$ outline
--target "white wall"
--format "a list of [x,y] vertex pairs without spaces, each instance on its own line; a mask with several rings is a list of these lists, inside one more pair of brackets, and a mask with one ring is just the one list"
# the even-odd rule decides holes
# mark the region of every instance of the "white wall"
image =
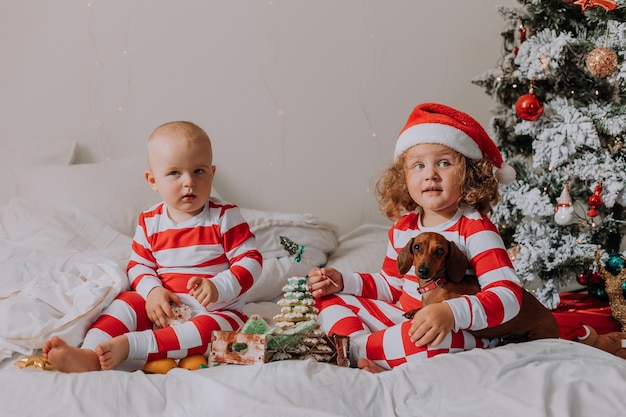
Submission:
[[450,0],[442,3],[413,0],[273,0],[269,1],[201,0],[3,0],[0,4],[0,92],[0,141],[79,139],[78,162],[91,162],[143,154],[146,136],[160,123],[180,119],[195,121],[213,137],[217,170],[216,187],[224,197],[242,206],[272,210],[309,212],[341,226],[343,233],[364,222],[387,222],[379,213],[371,188],[374,178],[390,161],[395,140],[413,106],[424,101],[438,101],[466,110],[487,126],[491,99],[469,80],[498,64],[502,48],[500,33],[505,24],[495,10],[498,4],[514,4],[513,0]]

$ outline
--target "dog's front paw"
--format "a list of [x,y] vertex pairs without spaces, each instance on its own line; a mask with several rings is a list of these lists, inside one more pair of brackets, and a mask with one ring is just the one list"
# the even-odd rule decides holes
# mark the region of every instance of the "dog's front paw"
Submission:
[[410,310],[404,313],[403,316],[408,319],[412,319],[419,310],[419,308],[417,309]]

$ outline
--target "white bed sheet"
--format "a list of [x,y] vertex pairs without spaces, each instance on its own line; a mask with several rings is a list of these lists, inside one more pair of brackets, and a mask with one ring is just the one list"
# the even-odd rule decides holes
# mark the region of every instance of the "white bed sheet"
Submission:
[[447,417],[490,416],[525,417],[555,416],[560,417],[623,416],[626,405],[626,361],[579,343],[560,340],[545,340],[440,356],[418,363],[406,364],[384,373],[377,374],[311,361],[289,361],[252,365],[222,365],[195,371],[176,369],[165,375],[148,375],[141,372],[108,371],[69,375],[51,371],[27,370],[5,365],[0,371],[0,401],[3,416],[36,416],[49,415],[78,416],[162,415],[177,416],[356,416],[360,417],[409,416]]
[[[563,340],[547,340],[439,356],[422,362],[407,364],[377,375],[362,371],[311,361],[288,361],[254,365],[220,365],[195,371],[176,369],[165,375],[149,375],[142,372],[107,371],[67,375],[58,372],[16,368],[13,360],[36,351],[49,336],[60,333],[77,345],[87,326],[112,297],[126,286],[123,273],[131,239],[77,209],[57,215],[48,208],[34,208],[16,199],[0,211],[0,403],[2,416],[122,416],[198,416],[202,415],[243,416],[489,416],[525,417],[532,416],[622,416],[626,407],[626,361],[582,344]],[[328,258],[328,265],[344,269],[376,270],[385,253],[385,227],[366,225],[340,238],[338,249]],[[246,304],[246,312],[260,314],[269,321],[278,308],[272,301],[260,301]]]

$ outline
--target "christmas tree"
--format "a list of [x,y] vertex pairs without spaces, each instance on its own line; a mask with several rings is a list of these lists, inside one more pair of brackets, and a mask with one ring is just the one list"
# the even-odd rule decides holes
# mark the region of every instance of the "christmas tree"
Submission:
[[626,0],[518,0],[516,6],[500,6],[499,11],[506,24],[502,33],[504,49],[500,65],[474,79],[495,101],[490,128],[506,159],[518,172],[514,184],[501,188],[502,198],[492,215],[507,244],[517,272],[525,285],[534,289],[539,300],[551,309],[557,306],[562,285],[577,281],[602,296],[603,286],[595,260],[595,251],[600,250],[602,263],[614,275],[624,266],[624,246],[626,191],[626,98]]

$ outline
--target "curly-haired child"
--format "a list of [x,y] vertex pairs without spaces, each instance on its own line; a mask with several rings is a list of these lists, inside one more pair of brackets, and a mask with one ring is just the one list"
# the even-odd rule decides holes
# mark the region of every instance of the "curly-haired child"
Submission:
[[[393,163],[377,181],[376,190],[381,211],[394,222],[388,233],[389,241],[381,273],[341,272],[333,268],[313,269],[309,274],[309,282],[320,312],[318,317],[322,327],[328,334],[350,335],[351,362],[360,368],[373,372],[389,369],[401,364],[438,355],[491,346],[493,341],[475,337],[467,330],[477,330],[498,325],[517,315],[521,307],[522,289],[497,228],[487,216],[499,198],[498,185],[514,181],[515,171],[503,159],[496,145],[477,121],[467,114],[442,104],[425,103],[415,107],[397,140]],[[438,232],[457,245],[468,257],[471,267],[468,273],[475,274],[481,286],[480,293],[426,306],[418,311],[412,320],[405,319],[403,313],[421,306],[421,297],[413,268],[404,276],[399,274],[396,260],[399,252],[411,238],[425,231]]]

